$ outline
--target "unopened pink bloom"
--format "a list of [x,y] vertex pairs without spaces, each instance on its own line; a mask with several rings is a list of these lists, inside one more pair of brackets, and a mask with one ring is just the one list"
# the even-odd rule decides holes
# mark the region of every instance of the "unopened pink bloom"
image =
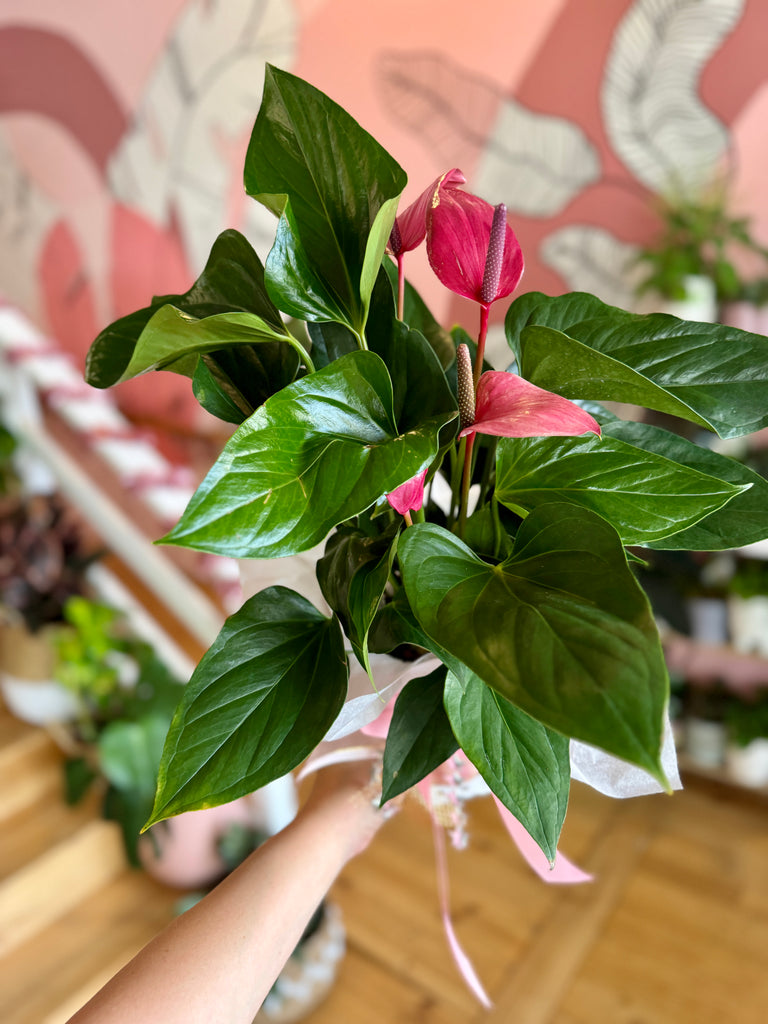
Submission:
[[388,503],[399,513],[404,516],[411,511],[418,511],[423,506],[424,484],[427,472],[427,467],[418,475],[407,481],[386,495]]
[[600,426],[593,417],[571,401],[537,386],[516,375],[501,371],[487,371],[480,377],[476,398],[475,421],[460,432],[460,437],[476,432],[481,434],[510,437],[569,436],[593,432],[600,436]]
[[502,205],[495,208],[481,198],[456,188],[435,191],[427,215],[427,247],[429,262],[441,282],[453,292],[476,301],[487,309],[493,302],[510,294],[517,286],[523,273],[524,263],[521,248],[513,231],[506,222],[506,208]]
[[457,167],[437,178],[415,201],[396,217],[387,248],[388,252],[396,258],[418,247],[426,236],[428,210],[434,196],[440,194],[443,190],[455,188],[459,185],[464,184],[466,180],[463,174]]

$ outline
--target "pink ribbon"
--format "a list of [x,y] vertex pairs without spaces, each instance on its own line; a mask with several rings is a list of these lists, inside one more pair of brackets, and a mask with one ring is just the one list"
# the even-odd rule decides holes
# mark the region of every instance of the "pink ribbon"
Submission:
[[[460,785],[478,776],[477,769],[465,758],[458,762],[453,757],[420,781],[416,787],[428,811],[432,825],[440,912],[447,943],[458,970],[469,989],[484,1008],[491,1009],[492,1003],[473,965],[458,940],[451,919],[449,873],[447,864],[445,830],[438,820],[433,801],[433,788],[447,789],[456,810],[454,837],[463,834],[463,813],[459,796],[455,793],[456,783]],[[592,876],[578,868],[557,850],[554,864],[550,864],[546,857],[524,827],[495,795],[494,801],[504,826],[524,859],[539,877],[549,884],[578,884],[593,880]],[[351,743],[312,756],[302,770],[300,778],[329,764],[379,757],[379,748]],[[395,700],[394,696],[375,720],[359,729],[360,733],[372,739],[386,739],[391,722]]]

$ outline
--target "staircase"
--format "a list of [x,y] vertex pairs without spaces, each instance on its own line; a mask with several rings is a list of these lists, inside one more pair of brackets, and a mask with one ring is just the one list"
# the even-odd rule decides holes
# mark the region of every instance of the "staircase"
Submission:
[[96,801],[90,799],[71,809],[63,799],[63,756],[46,731],[15,720],[0,704],[0,1020],[5,1024],[62,1024],[171,918],[177,894],[127,866],[118,827],[101,819]]

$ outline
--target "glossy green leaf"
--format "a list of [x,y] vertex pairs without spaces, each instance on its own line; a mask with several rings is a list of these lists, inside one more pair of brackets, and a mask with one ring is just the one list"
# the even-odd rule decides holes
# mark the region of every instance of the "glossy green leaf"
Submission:
[[264,270],[255,252],[243,235],[233,230],[228,230],[219,235],[213,246],[204,270],[193,286],[185,294],[156,296],[149,306],[119,319],[104,329],[93,342],[87,357],[86,379],[93,387],[106,388],[120,380],[131,360],[136,342],[147,324],[160,307],[170,304],[191,315],[200,318],[233,311],[249,311],[279,330],[281,323],[279,312],[268,297],[264,282]]
[[358,529],[340,529],[329,539],[324,557],[317,563],[317,576],[324,596],[329,605],[340,618],[357,657],[371,676],[368,652],[368,633],[383,596],[391,570],[396,548],[396,536],[393,529],[373,538]]
[[285,329],[278,330],[254,314],[246,312],[226,313],[198,319],[169,304],[160,308],[152,317],[138,339],[131,359],[120,380],[125,380],[154,369],[172,369],[175,363],[194,357],[195,365],[199,354],[239,345],[280,342],[295,348],[298,344]]
[[438,431],[454,414],[429,417],[402,433],[393,419],[391,382],[384,363],[373,352],[355,352],[287,387],[269,400],[236,431],[165,541],[234,557],[274,557],[303,551],[322,541],[332,527],[358,514],[428,465],[436,457]]
[[451,727],[462,748],[493,792],[525,828],[550,861],[554,861],[559,837],[567,809],[570,784],[569,739],[547,728],[526,714],[484,683],[474,674],[465,670],[459,676],[449,673],[446,681],[444,701]]
[[383,148],[344,110],[318,90],[293,75],[267,65],[263,99],[248,148],[244,176],[246,190],[280,217],[276,244],[267,261],[268,287],[282,309],[306,320],[338,320],[359,334],[364,330],[371,291],[395,215],[396,202],[406,183],[405,173]]
[[456,752],[458,745],[443,705],[443,695],[446,673],[446,667],[442,666],[426,676],[415,678],[406,685],[396,700],[383,756],[382,789],[382,804],[411,788],[442,764]]
[[379,609],[374,618],[368,637],[370,653],[390,653],[402,645],[407,645],[417,648],[430,649],[430,641],[416,621],[403,589],[399,588],[392,599]]
[[746,466],[728,457],[696,444],[664,429],[646,424],[617,420],[604,427],[604,431],[633,445],[739,486],[743,489],[723,507],[699,520],[695,525],[662,540],[650,542],[647,546],[660,549],[711,551],[724,550],[753,543],[768,537],[768,481]]
[[348,672],[339,622],[327,619],[299,594],[282,587],[271,587],[255,595],[227,620],[215,641],[194,671],[172,721],[162,756],[154,809],[148,825],[183,811],[218,805],[243,796],[292,770],[315,748],[337,716],[346,695]]
[[690,323],[665,314],[637,315],[606,306],[590,295],[577,294],[553,298],[534,293],[511,305],[505,324],[508,340],[516,355],[521,375],[533,383],[571,399],[610,400],[635,404],[683,418],[710,429],[725,438],[743,435],[768,425],[768,339],[720,324]]
[[398,556],[410,607],[425,633],[504,697],[549,728],[597,746],[643,768],[663,782],[659,757],[668,684],[663,655],[648,601],[630,571],[618,533],[602,518],[578,506],[555,503],[538,507],[520,524],[512,556],[494,567],[481,560],[453,534],[433,524],[418,524],[406,530],[399,542]]
[[529,511],[544,503],[563,500],[575,502],[601,515],[615,527],[626,545],[643,544],[667,537],[691,526],[738,495],[742,488],[702,472],[698,469],[636,446],[616,436],[610,426],[603,429],[603,436],[528,438],[503,438],[498,445],[496,498],[506,506]]
[[218,390],[240,409],[245,411],[241,421],[262,405],[267,399],[292,383],[303,370],[296,349],[283,342],[264,342],[259,344],[244,344],[229,348],[221,348],[201,355],[195,373],[197,378],[200,364],[205,364]]
[[192,381],[193,393],[198,402],[207,412],[226,422],[238,424],[254,411],[244,400],[238,389],[229,387],[209,365],[207,361],[201,358],[197,362]]
[[359,346],[356,336],[347,327],[342,324],[331,322],[308,322],[306,326],[310,338],[312,342],[311,356],[316,368],[320,369],[342,356],[357,350]]

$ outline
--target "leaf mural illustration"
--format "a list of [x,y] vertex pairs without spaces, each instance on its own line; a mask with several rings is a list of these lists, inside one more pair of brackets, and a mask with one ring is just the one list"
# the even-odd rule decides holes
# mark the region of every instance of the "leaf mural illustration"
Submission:
[[394,118],[414,133],[426,147],[437,166],[468,168],[475,165],[490,136],[503,95],[493,80],[479,76],[451,61],[443,51],[395,51],[382,54],[376,66],[377,81],[385,107]]
[[477,76],[440,53],[399,53],[388,54],[380,63],[379,72],[387,108],[417,134],[433,154],[450,166],[479,167],[472,184],[480,192],[506,204],[509,211],[529,216],[553,216],[562,210],[582,189],[600,178],[598,155],[578,125],[561,118],[534,113],[507,97],[493,80]]
[[585,188],[598,180],[601,174],[599,157],[579,125],[566,119],[533,112],[511,99],[505,98],[498,111],[498,115],[472,184],[482,194],[493,196],[506,203],[509,211],[532,217],[556,216]]
[[57,217],[56,205],[48,198],[18,162],[4,132],[0,132],[0,195],[4,196],[0,208],[0,271],[3,283],[3,291],[23,308],[33,308],[37,298],[38,283],[35,276],[38,272],[41,251]]
[[605,229],[586,225],[571,225],[555,231],[546,237],[540,247],[541,261],[556,271],[570,290],[591,292],[610,304],[630,308],[635,308],[634,286],[637,282],[639,268],[631,266],[637,248],[621,241]]
[[274,233],[274,218],[256,203],[243,204],[244,222],[235,225],[233,180],[238,192],[241,160],[260,101],[265,61],[285,66],[291,63],[295,47],[296,17],[293,5],[277,0],[246,0],[237,4],[212,4],[205,0],[194,0],[183,7],[149,80],[132,127],[116,151],[109,166],[110,185],[117,198],[159,223],[168,223],[171,211],[178,221],[191,266],[200,267],[205,263],[212,238],[228,227],[239,226],[257,248],[268,249]]
[[638,0],[629,10],[617,29],[606,65],[601,97],[605,126],[616,153],[639,180],[656,192],[699,187],[711,178],[728,145],[728,132],[716,116],[704,106],[698,93],[698,81],[705,66],[739,18],[744,8],[744,0]]

